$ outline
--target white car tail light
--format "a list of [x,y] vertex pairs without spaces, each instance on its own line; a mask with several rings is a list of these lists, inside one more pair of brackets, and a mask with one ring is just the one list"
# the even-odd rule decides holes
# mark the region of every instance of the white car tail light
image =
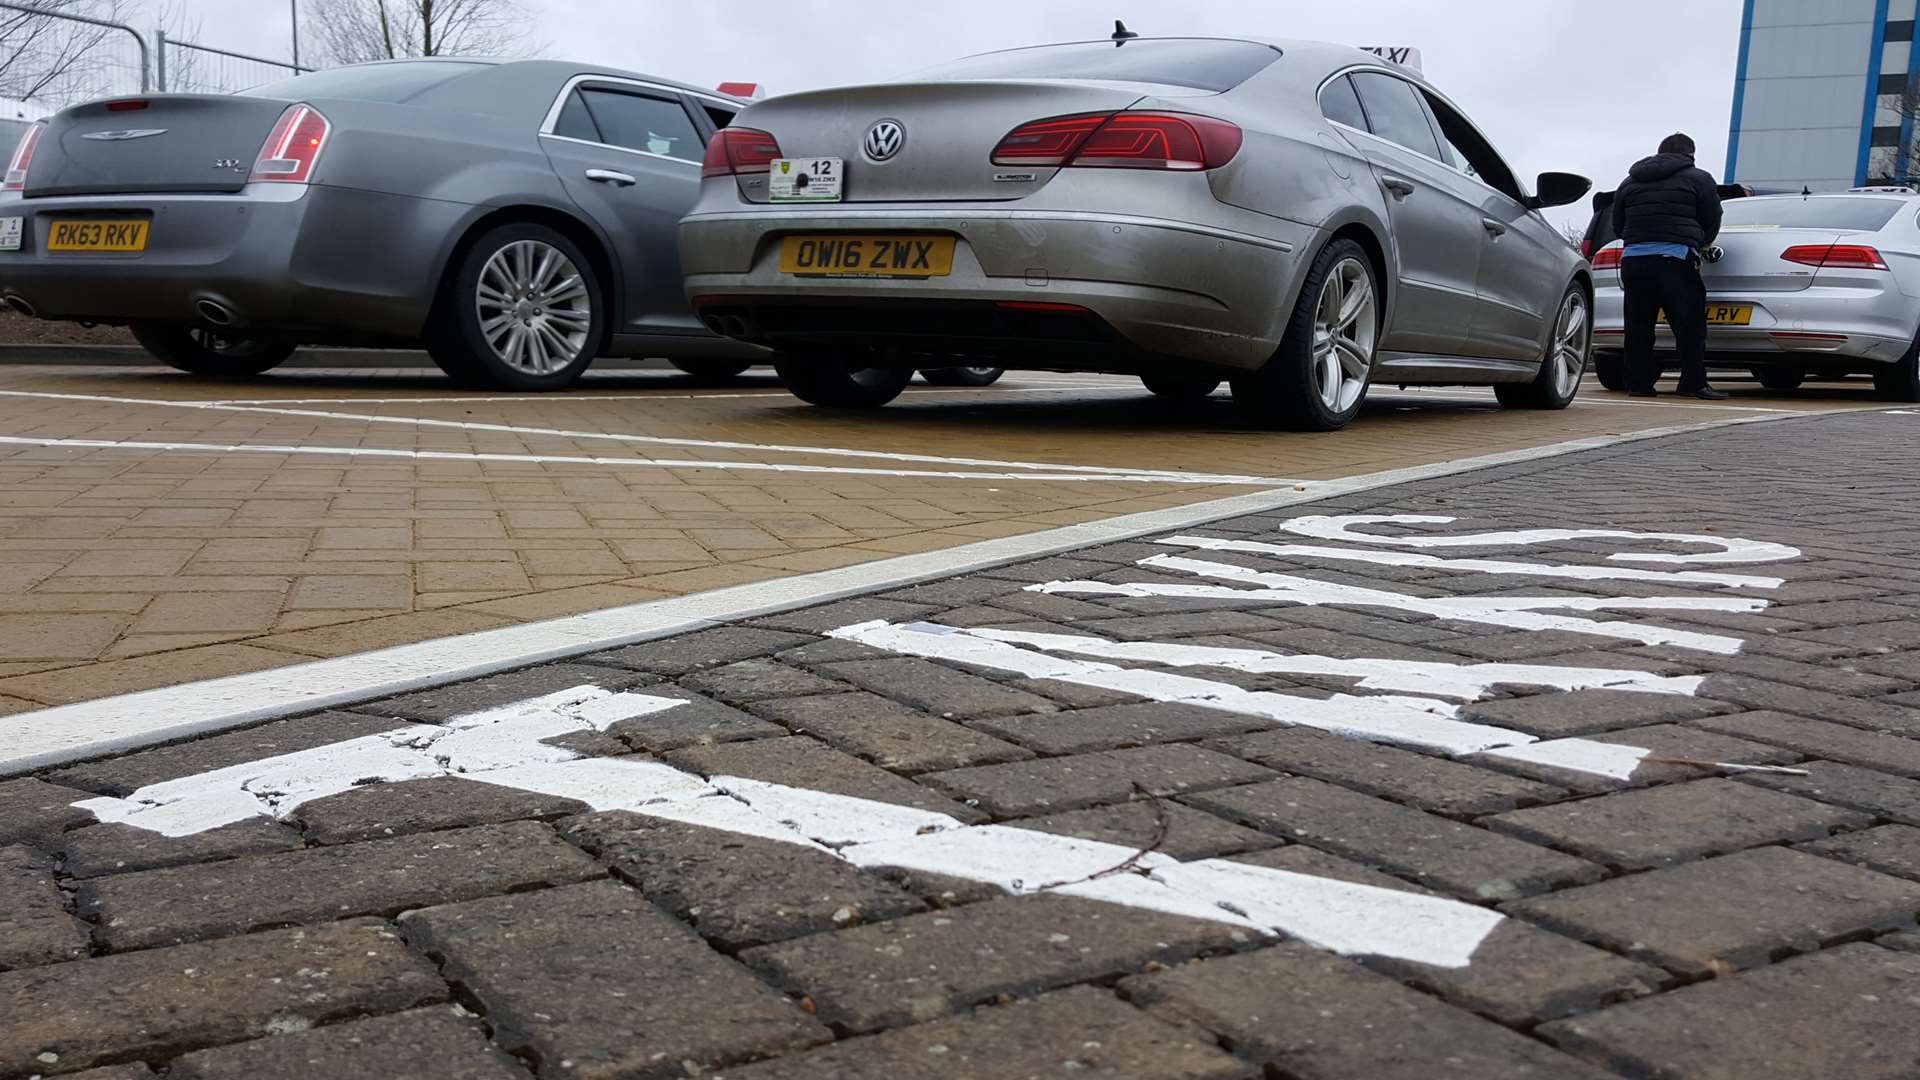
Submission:
[[330,123],[319,111],[307,104],[292,105],[283,113],[265,142],[252,169],[249,182],[308,183],[330,135]]
[[1616,242],[1594,253],[1591,259],[1593,270],[1619,270],[1624,252],[1624,245]]
[[1795,245],[1785,250],[1781,257],[1785,261],[1821,268],[1888,270],[1888,266],[1877,249],[1866,245],[1842,244]]
[[17,145],[7,167],[0,190],[11,191],[23,191],[37,144],[45,129],[45,123],[36,123],[29,127]]

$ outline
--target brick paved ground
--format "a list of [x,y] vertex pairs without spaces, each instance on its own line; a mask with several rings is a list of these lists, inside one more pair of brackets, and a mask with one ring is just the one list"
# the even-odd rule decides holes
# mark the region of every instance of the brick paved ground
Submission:
[[[882,413],[849,418],[802,406],[764,374],[709,391],[664,373],[603,373],[568,395],[477,398],[417,372],[287,370],[259,380],[209,382],[128,368],[0,368],[0,391],[92,396],[83,400],[0,395],[0,436],[190,444],[166,450],[0,445],[0,714],[865,562],[1253,490],[1245,486],[796,473],[540,461],[535,456],[661,457],[696,462],[951,470],[955,465],[753,449],[773,445],[1305,479],[1330,478],[1603,434],[1788,409],[1860,407],[1864,383],[1783,397],[1752,389],[1730,406],[1631,403],[1593,387],[1582,405],[1562,414],[1499,413],[1485,392],[1381,395],[1354,431],[1332,438],[1237,431],[1224,394],[1203,408],[1170,409],[1128,380],[1021,374],[983,392],[917,388]],[[427,461],[193,450],[235,443],[494,454],[496,459]],[[747,448],[621,443],[594,434],[744,443]],[[262,411],[213,411],[142,402],[235,400]]]
[[[1342,546],[1284,532],[1282,523],[1309,514],[1450,514],[1442,532],[1593,527],[1738,537],[1799,547],[1792,562],[1686,567],[1609,560],[1613,552],[1699,550],[1600,538],[1425,550],[1430,555],[1597,568],[1689,569],[1783,577],[1758,611],[1638,610],[1591,617],[1739,639],[1738,653],[1366,608],[1032,591],[1048,581],[1193,582],[1138,562],[1173,550],[1150,542],[1122,544],[0,782],[0,1076],[175,1077],[559,1077],[956,1078],[1076,1075],[1387,1080],[1463,1077],[1895,1080],[1920,1072],[1920,692],[1919,415],[1862,413],[1744,427],[1455,476],[1187,531],[1214,540]],[[690,703],[567,738],[574,753],[807,789],[1190,861],[1212,860],[1443,898],[1505,916],[1460,967],[1349,947],[1352,957],[1235,925],[1043,890],[1025,895],[922,869],[859,868],[826,849],[457,776],[372,784],[295,805],[286,791],[253,793],[291,811],[174,837],[94,819],[72,803],[417,724],[433,726],[582,682]],[[1701,678],[1691,694],[1497,685],[1460,720],[1673,758],[1784,766],[1804,776],[1647,761],[1620,777],[1509,757],[1356,741],[1250,714],[877,648],[822,632],[870,620],[1385,661],[1386,678],[1429,664],[1530,663]],[[1721,588],[1208,551],[1217,561],[1415,597],[1727,597]],[[1373,696],[1350,676],[1198,666],[1178,670],[1306,707],[1335,694]]]

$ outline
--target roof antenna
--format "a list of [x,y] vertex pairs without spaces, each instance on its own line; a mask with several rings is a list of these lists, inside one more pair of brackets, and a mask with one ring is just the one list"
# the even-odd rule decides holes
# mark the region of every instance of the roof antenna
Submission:
[[1129,30],[1122,20],[1116,19],[1114,33],[1110,36],[1118,48],[1127,41],[1139,38],[1138,34]]
[[1803,198],[1810,197],[1812,193],[1809,185],[1803,185],[1803,189],[1802,194]]

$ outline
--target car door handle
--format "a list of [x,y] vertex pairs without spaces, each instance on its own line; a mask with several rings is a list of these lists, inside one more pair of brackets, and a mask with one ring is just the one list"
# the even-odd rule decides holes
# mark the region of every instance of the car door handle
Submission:
[[1503,236],[1509,231],[1506,224],[1495,219],[1483,218],[1483,226],[1489,234],[1496,238]]
[[636,178],[629,174],[603,169],[590,169],[585,172],[585,177],[594,182],[608,183],[621,187],[632,186],[637,183]]
[[1403,199],[1414,193],[1418,186],[1411,181],[1401,177],[1390,174],[1383,174],[1380,179],[1381,185],[1398,199]]

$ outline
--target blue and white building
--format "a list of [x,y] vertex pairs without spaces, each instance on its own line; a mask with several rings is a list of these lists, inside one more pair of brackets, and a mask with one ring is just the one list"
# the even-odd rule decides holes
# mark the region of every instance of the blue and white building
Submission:
[[1903,100],[1918,103],[1915,37],[1916,0],[1745,0],[1725,178],[1761,188],[1832,190],[1920,177],[1920,163],[1915,160],[1913,109],[1901,107]]

